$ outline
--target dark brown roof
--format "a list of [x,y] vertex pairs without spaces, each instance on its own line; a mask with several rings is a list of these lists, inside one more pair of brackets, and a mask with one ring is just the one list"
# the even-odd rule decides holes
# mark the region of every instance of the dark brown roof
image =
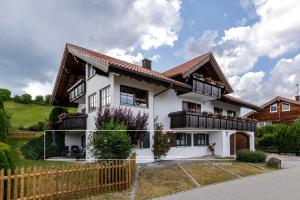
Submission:
[[91,58],[101,62],[108,65],[115,65],[126,69],[135,72],[146,75],[151,77],[156,78],[167,81],[174,84],[185,87],[190,88],[190,86],[188,85],[172,79],[163,75],[162,73],[152,70],[147,69],[141,66],[134,64],[115,58],[96,52],[88,49],[71,44],[67,44],[67,48],[70,49],[74,49]]
[[221,101],[222,101],[235,104],[245,108],[248,108],[253,110],[257,110],[261,109],[257,106],[253,104],[252,104],[240,99],[240,98],[235,97],[227,94],[228,95],[225,95],[221,97]]
[[182,64],[168,70],[163,73],[164,75],[168,77],[172,77],[176,76],[180,74],[184,74],[185,73],[199,63],[212,54],[211,52],[204,54],[197,57]]

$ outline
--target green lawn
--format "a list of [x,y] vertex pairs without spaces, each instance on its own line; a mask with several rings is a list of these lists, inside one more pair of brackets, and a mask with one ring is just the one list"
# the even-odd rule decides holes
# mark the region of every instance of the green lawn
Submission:
[[35,160],[29,160],[24,158],[21,152],[20,148],[29,141],[25,140],[10,140],[6,143],[9,145],[11,145],[11,148],[13,152],[16,166],[19,170],[22,167],[32,167],[37,166],[37,167],[41,166],[44,167],[54,165],[59,165],[66,164],[66,162],[58,161],[53,161]]
[[[11,116],[10,120],[12,128],[12,130],[17,130],[20,126],[27,127],[38,122],[39,121],[45,121],[49,116],[51,110],[52,110],[53,106],[48,105],[42,106],[34,104],[23,104],[17,103],[13,101],[5,101],[4,104],[6,110],[10,115]],[[70,108],[69,111],[72,112],[76,112],[76,108]]]

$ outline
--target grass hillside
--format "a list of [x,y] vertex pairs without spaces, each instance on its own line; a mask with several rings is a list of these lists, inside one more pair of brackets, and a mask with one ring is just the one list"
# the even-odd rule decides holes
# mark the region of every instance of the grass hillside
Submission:
[[[36,123],[39,121],[45,121],[49,116],[51,110],[52,110],[53,106],[49,105],[44,105],[44,106],[33,104],[23,104],[17,103],[13,101],[7,101],[3,103],[6,110],[9,114],[11,118],[10,119],[11,125],[13,130],[15,130],[21,126],[26,127],[27,127]],[[69,112],[76,112],[76,108],[71,108],[70,107]]]

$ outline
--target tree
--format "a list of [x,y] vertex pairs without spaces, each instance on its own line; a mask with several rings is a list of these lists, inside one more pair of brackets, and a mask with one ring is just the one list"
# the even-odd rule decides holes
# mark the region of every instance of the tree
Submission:
[[29,94],[24,94],[20,97],[22,97],[22,103],[25,104],[30,104],[32,101],[32,96]]
[[22,97],[18,95],[15,95],[13,99],[14,101],[18,103],[22,103]]
[[44,96],[40,95],[39,95],[35,97],[35,101],[34,102],[41,105],[42,104],[44,104]]
[[93,156],[97,159],[125,159],[129,157],[131,150],[132,146],[130,138],[127,134],[126,130],[126,126],[122,123],[111,120],[111,121],[104,124],[95,132],[90,136],[91,146],[91,152]]
[[45,98],[45,102],[46,104],[50,104],[50,103],[52,96],[53,95],[46,95]]
[[0,108],[0,141],[5,141],[6,139],[7,133],[10,126],[10,124],[9,117],[4,108]]
[[6,101],[10,99],[11,93],[12,92],[7,89],[1,88],[0,89],[0,99],[2,99],[2,101]]
[[98,111],[96,119],[96,126],[98,129],[102,127],[102,125],[111,121],[120,122],[124,124],[127,128],[127,133],[130,137],[133,144],[137,144],[139,141],[143,140],[147,132],[148,120],[148,114],[146,113],[141,114],[139,111],[137,115],[134,115],[131,109],[123,108],[106,108]]

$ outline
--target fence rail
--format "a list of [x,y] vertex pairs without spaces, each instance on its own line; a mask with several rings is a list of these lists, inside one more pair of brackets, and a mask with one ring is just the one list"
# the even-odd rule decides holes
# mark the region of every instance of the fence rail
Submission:
[[18,140],[29,139],[35,138],[40,136],[43,135],[43,132],[26,131],[23,131],[19,130],[21,131],[16,131],[8,132],[7,138],[10,139]]
[[104,163],[82,164],[75,164],[47,167],[48,168],[37,167],[24,169],[24,168],[12,170],[8,169],[5,177],[4,175],[4,169],[0,169],[0,200],[21,199],[21,200],[38,199],[65,199],[84,198],[105,192],[118,190],[129,189],[136,169],[136,155],[134,154],[127,160],[115,160]]

